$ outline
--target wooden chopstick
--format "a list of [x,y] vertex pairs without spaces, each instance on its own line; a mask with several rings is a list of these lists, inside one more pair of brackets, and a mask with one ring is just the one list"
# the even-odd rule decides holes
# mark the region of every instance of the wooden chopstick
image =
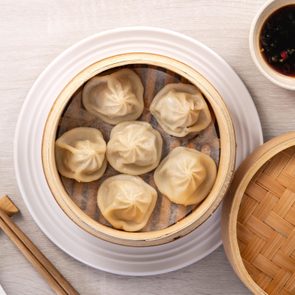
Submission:
[[80,295],[70,284],[58,271],[52,264],[40,251],[32,242],[18,227],[2,209],[0,209],[0,227],[3,231],[17,247],[28,260],[43,277],[48,283],[57,295]]

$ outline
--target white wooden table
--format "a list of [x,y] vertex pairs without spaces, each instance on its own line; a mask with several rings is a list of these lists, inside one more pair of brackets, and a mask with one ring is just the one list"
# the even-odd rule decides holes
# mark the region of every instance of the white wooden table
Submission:
[[[237,279],[225,257],[222,247],[200,262],[175,272],[159,276],[139,278],[118,276],[92,269],[74,260],[51,243],[39,229],[25,207],[17,187],[13,167],[13,139],[15,126],[21,106],[28,91],[37,77],[50,61],[69,46],[83,38],[103,30],[121,26],[142,25],[158,26],[179,31],[197,39],[210,47],[222,56],[237,72],[249,88],[258,110],[262,122],[265,139],[269,138],[295,128],[295,93],[281,89],[273,85],[260,74],[251,60],[248,48],[248,33],[251,21],[264,0],[173,0],[169,1],[155,0],[72,1],[65,0],[40,1],[36,0],[0,0],[0,194],[8,193],[20,208],[22,213],[16,221],[81,294],[150,294],[164,295],[185,294],[203,295],[214,294],[239,295],[251,293]],[[54,294],[4,235],[0,233],[0,281],[7,293],[13,295],[41,295]]]

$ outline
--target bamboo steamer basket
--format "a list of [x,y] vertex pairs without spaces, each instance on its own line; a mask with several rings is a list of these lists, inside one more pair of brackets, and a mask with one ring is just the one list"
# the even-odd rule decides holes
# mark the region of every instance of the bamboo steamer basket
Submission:
[[[101,60],[84,69],[67,84],[56,100],[48,116],[43,135],[42,152],[43,168],[50,189],[56,201],[66,215],[74,221],[81,228],[95,236],[113,243],[131,246],[151,246],[166,243],[185,235],[203,223],[215,210],[222,200],[231,181],[234,169],[236,148],[234,130],[230,116],[221,96],[205,77],[189,66],[169,57],[148,53],[126,53]],[[218,149],[219,156],[218,161],[218,171],[216,180],[208,196],[200,205],[188,212],[186,207],[180,209],[183,215],[173,223],[168,224],[162,228],[148,228],[140,232],[127,232],[112,228],[95,216],[96,200],[94,196],[96,192],[94,183],[89,185],[92,195],[91,199],[83,197],[83,188],[78,189],[82,205],[78,206],[74,196],[70,195],[72,188],[76,186],[60,176],[56,167],[54,145],[62,116],[71,99],[82,85],[92,77],[109,70],[126,66],[146,65],[152,69],[160,68],[174,73],[199,88],[205,97],[214,115],[218,129],[219,144]],[[164,211],[172,212],[176,207],[168,203],[167,198],[163,198],[163,206],[167,205]],[[89,207],[91,212],[82,211],[84,207]],[[161,220],[162,217],[160,213],[157,219]],[[71,187],[66,189],[68,183]]]
[[288,295],[295,294],[295,132],[291,132],[275,138],[261,146],[244,161],[236,173],[228,195],[224,203],[222,217],[222,232],[225,251],[230,262],[238,276],[249,289],[255,294],[267,294]]

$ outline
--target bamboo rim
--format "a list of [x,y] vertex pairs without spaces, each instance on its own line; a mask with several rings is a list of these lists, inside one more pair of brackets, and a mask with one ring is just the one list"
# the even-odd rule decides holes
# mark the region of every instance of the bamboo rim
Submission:
[[[231,181],[235,165],[235,157],[236,147],[234,130],[230,115],[221,96],[210,82],[194,69],[187,65],[172,58],[160,55],[148,53],[128,53],[119,55],[108,57],[93,64],[84,69],[74,77],[65,87],[56,99],[48,116],[43,133],[42,146],[42,160],[44,173],[50,189],[55,199],[65,214],[83,229],[95,236],[114,243],[130,246],[148,246],[157,245],[169,242],[182,236],[190,232],[205,221],[216,209],[225,195]],[[182,76],[198,87],[206,97],[212,108],[215,113],[220,133],[220,159],[216,181],[210,193],[202,204],[190,214],[175,224],[164,229],[150,232],[136,232],[134,233],[121,231],[102,225],[88,216],[73,202],[64,189],[55,164],[54,146],[57,128],[59,119],[66,105],[73,94],[80,86],[92,77],[100,73],[115,67],[123,66],[129,64],[145,64],[157,66],[170,70]]]
[[243,262],[239,247],[237,229],[238,214],[241,202],[245,192],[251,180],[262,166],[276,155],[281,152],[295,145],[295,132],[289,132],[278,137],[276,137],[259,147],[243,162],[237,171],[223,205],[222,220],[222,238],[226,254],[235,272],[246,286],[255,294],[260,295],[264,295],[268,294],[256,283],[248,272]]

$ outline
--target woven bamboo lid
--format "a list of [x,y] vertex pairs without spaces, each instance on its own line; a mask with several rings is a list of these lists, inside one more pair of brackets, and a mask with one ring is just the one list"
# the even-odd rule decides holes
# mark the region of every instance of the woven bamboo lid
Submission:
[[242,163],[236,174],[223,207],[222,226],[222,231],[225,251],[236,273],[247,287],[255,294],[273,294],[288,295],[295,294],[295,132],[291,132],[275,138],[261,146]]

